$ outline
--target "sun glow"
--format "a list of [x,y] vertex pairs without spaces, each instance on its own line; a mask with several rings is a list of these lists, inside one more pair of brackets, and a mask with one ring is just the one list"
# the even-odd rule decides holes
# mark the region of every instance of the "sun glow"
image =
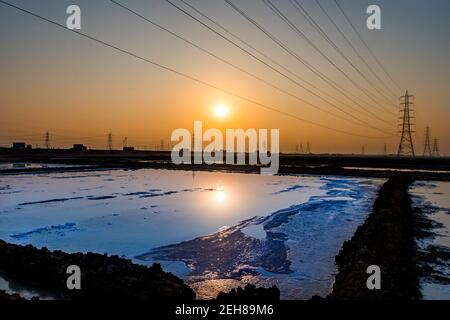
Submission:
[[228,106],[224,105],[225,104],[221,104],[216,106],[214,111],[216,116],[220,118],[225,118],[229,114],[229,110]]
[[215,197],[218,202],[223,202],[225,200],[226,196],[226,194],[223,186],[217,186],[215,192]]

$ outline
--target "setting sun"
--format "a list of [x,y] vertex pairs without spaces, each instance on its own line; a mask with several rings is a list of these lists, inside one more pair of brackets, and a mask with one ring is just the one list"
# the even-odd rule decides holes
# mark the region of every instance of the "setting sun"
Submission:
[[214,111],[216,116],[220,118],[224,118],[228,115],[229,111],[229,110],[228,106],[221,104],[216,106]]

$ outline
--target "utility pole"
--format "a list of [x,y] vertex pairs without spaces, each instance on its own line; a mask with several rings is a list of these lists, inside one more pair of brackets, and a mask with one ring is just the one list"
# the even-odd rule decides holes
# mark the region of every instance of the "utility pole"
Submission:
[[400,126],[401,128],[401,136],[398,151],[398,156],[410,156],[415,157],[414,147],[413,143],[412,134],[414,131],[413,127],[414,125],[414,96],[408,94],[408,91],[406,91],[405,95],[401,97],[400,112],[402,113],[400,118],[401,122]]
[[425,133],[424,147],[423,156],[432,156],[431,146],[430,139],[430,127],[428,126],[426,126]]
[[123,140],[123,146],[125,149],[128,145],[128,140],[126,136]]
[[111,151],[113,147],[112,144],[112,134],[111,131],[108,135],[107,145],[107,149],[110,151]]
[[361,154],[364,155],[365,155],[365,146],[363,145],[361,149]]
[[383,153],[385,155],[387,155],[387,146],[388,145],[384,144]]

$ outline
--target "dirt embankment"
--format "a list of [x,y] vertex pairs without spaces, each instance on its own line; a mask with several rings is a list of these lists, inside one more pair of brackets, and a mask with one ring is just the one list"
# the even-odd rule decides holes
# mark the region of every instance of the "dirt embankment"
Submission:
[[[59,251],[50,251],[45,248],[39,249],[30,245],[24,246],[9,244],[0,239],[0,274],[31,288],[44,289],[60,299],[77,300],[97,300],[114,299],[143,301],[148,300],[165,300],[188,301],[195,299],[195,292],[179,278],[172,274],[164,272],[159,264],[154,264],[150,267],[134,264],[129,260],[114,256],[110,256],[92,253],[78,253],[70,254]],[[220,293],[218,299],[222,301],[260,300],[265,301],[274,301],[279,300],[280,292],[276,287],[270,288],[257,288],[248,284],[245,288],[238,288],[228,293]],[[80,267],[82,279],[81,290],[71,290],[67,289],[66,281],[69,276],[66,272],[68,265],[76,265]],[[0,289],[0,300],[23,300],[20,296],[8,294]]]
[[[363,225],[359,227],[351,240],[345,242],[336,259],[338,269],[333,290],[328,298],[342,300],[383,300],[414,299],[420,297],[418,278],[419,271],[415,261],[414,218],[408,188],[412,181],[411,177],[399,175],[391,178],[380,188],[378,197],[374,203],[373,210]],[[368,290],[366,283],[368,278],[367,269],[371,265],[376,265],[380,267],[381,273],[381,289]]]
[[[48,290],[65,299],[109,299],[114,298],[143,300],[154,299],[174,299],[191,300],[195,298],[195,293],[191,288],[184,284],[182,280],[171,274],[164,272],[158,264],[148,267],[134,264],[129,260],[117,257],[91,253],[84,254],[80,253],[70,254],[59,251],[50,251],[44,248],[38,249],[30,245],[26,246],[13,245],[0,240],[0,273],[27,286]],[[68,290],[66,283],[69,276],[66,272],[68,265],[76,265],[80,267],[82,276],[82,290]]]

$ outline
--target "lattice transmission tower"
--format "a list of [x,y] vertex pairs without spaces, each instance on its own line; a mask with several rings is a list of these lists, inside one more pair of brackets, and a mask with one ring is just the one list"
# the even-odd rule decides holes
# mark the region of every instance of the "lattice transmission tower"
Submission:
[[306,149],[305,153],[308,154],[312,154],[310,145],[309,141],[307,141],[306,148]]
[[110,150],[110,152],[113,148],[112,134],[111,131],[108,135],[107,146],[108,150]]
[[431,145],[430,139],[430,135],[431,131],[429,126],[426,126],[425,130],[425,134],[424,147],[423,156],[432,156]]
[[45,134],[45,148],[48,149],[50,148],[50,135],[48,131]]
[[439,151],[439,145],[437,137],[435,137],[434,140],[432,154],[432,156],[437,157],[439,157],[440,156]]
[[412,133],[414,133],[414,118],[415,120],[414,111],[414,96],[408,94],[408,91],[406,91],[405,95],[401,97],[400,108],[401,115],[399,119],[401,120],[399,133],[401,133],[401,136],[398,151],[398,156],[410,156],[415,157],[414,145],[413,142]]

